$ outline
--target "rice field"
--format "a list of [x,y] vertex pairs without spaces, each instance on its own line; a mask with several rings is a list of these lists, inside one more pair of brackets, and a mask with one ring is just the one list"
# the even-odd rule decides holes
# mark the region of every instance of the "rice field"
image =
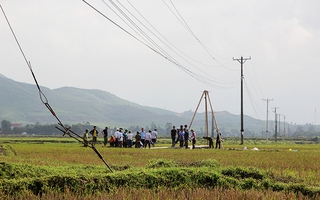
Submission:
[[[214,160],[218,165],[205,166],[205,170],[213,173],[231,169],[257,169],[266,177],[263,183],[253,180],[252,189],[241,189],[244,183],[230,185],[230,180],[226,179],[228,186],[204,187],[198,185],[194,188],[190,187],[192,180],[187,180],[184,187],[177,186],[167,188],[165,183],[155,188],[135,187],[131,188],[123,184],[117,192],[104,190],[100,193],[84,194],[77,197],[77,193],[66,190],[62,192],[57,192],[53,190],[43,194],[42,199],[62,199],[176,199],[183,197],[190,199],[308,199],[314,199],[315,196],[304,195],[297,190],[285,192],[285,189],[278,191],[272,186],[264,190],[254,188],[272,179],[272,183],[278,182],[290,188],[290,184],[300,184],[313,190],[320,191],[320,177],[319,173],[320,165],[320,156],[319,144],[296,144],[292,142],[273,143],[265,144],[260,141],[245,141],[245,145],[240,145],[234,140],[225,141],[222,149],[191,149],[169,148],[169,140],[164,139],[156,146],[161,148],[142,149],[132,148],[113,148],[103,147],[100,142],[96,147],[110,167],[121,177],[130,176],[135,173],[153,173],[163,173],[162,166],[149,170],[150,160],[157,161],[172,162],[180,167],[169,166],[170,170],[190,170],[189,175],[194,170],[203,170],[203,166],[197,167],[197,163]],[[2,146],[2,154],[0,150],[0,163],[11,164],[19,166],[27,165],[32,168],[55,169],[68,169],[64,171],[76,176],[88,173],[91,177],[102,176],[100,180],[107,180],[106,176],[112,176],[104,164],[91,148],[87,148],[70,138],[0,138],[0,146]],[[82,171],[81,168],[92,168],[101,173],[97,174],[86,171]],[[27,189],[23,194],[26,199],[34,199],[34,194],[29,194]],[[16,194],[14,195],[7,194],[7,199],[14,198]],[[248,179],[237,179],[231,181],[248,181]],[[226,177],[219,176],[221,181]],[[199,140],[198,144],[206,144]],[[137,192],[144,195],[136,195]],[[254,152],[253,148],[259,149]]]

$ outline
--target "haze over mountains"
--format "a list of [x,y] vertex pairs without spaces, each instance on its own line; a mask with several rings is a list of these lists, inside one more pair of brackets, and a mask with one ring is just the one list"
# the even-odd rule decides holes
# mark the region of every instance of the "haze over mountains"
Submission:
[[[187,111],[183,113],[176,113],[163,109],[144,106],[122,99],[106,91],[90,89],[82,89],[70,87],[64,87],[56,89],[51,89],[39,86],[47,98],[50,105],[53,109],[60,120],[64,123],[72,124],[89,122],[102,125],[115,126],[129,126],[133,125],[148,126],[152,123],[164,128],[167,122],[177,126],[181,124],[189,124],[195,111]],[[37,123],[44,124],[54,124],[58,122],[55,118],[40,100],[38,90],[36,85],[17,82],[0,74],[0,120],[8,120],[12,123],[33,124]],[[240,116],[231,114],[226,111],[221,112],[215,112],[219,127],[221,131],[230,135],[238,136],[240,125]],[[260,135],[265,127],[265,122],[245,115],[245,132],[254,135]],[[193,127],[200,129],[205,127],[204,113],[198,113],[193,124]]]

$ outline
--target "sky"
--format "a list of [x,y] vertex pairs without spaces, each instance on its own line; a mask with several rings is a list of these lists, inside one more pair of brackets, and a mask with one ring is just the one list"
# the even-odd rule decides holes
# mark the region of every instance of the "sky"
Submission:
[[[244,114],[262,120],[267,120],[267,103],[264,99],[271,99],[268,105],[268,120],[275,120],[274,107],[282,120],[289,123],[308,124],[320,124],[320,81],[319,77],[320,69],[318,55],[320,51],[320,0],[284,0],[280,1],[232,0],[217,1],[207,0],[155,0],[151,1],[133,0],[122,1],[80,0],[27,0],[1,0],[0,4],[4,10],[27,59],[30,63],[40,85],[52,89],[68,86],[79,88],[104,90],[122,98],[141,105],[161,108],[180,113],[190,110],[194,111],[200,101],[199,111],[204,111],[204,100],[200,99],[204,90],[209,91],[209,95],[214,111],[226,111],[240,116],[241,66],[237,59],[248,58],[243,65],[243,86]],[[16,43],[3,14],[0,12],[0,74],[19,82],[34,84],[30,71]]]

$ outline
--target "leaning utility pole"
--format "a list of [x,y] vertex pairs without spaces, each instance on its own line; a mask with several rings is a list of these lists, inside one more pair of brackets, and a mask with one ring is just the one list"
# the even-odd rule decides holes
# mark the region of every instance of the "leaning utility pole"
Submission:
[[243,58],[243,57],[242,55],[240,59],[237,59],[233,58],[234,62],[236,59],[241,65],[241,128],[240,133],[241,131],[241,143],[240,143],[241,145],[244,144],[244,130],[243,113],[243,81],[244,77],[243,72],[243,65],[246,61],[247,60],[251,60],[251,57],[247,58]]
[[274,107],[275,117],[275,142],[277,142],[277,122],[278,124],[277,119],[277,112],[276,114],[277,108],[280,108],[278,107]]
[[272,101],[274,99],[270,99],[266,98],[268,99],[261,99],[267,102],[267,110],[266,125],[266,144],[268,144],[268,112],[269,114],[268,107],[269,101]]

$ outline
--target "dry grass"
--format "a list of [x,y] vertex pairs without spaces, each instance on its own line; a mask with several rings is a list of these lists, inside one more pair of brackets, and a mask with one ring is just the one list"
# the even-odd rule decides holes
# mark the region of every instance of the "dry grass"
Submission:
[[[60,193],[55,193],[45,194],[41,196],[35,196],[30,193],[23,194],[19,197],[22,199],[31,200],[37,199],[46,200],[57,199],[80,200],[89,200],[93,199],[98,200],[165,200],[179,200],[183,199],[204,200],[270,200],[308,200],[309,198],[304,196],[300,194],[288,193],[282,193],[271,191],[267,191],[263,192],[255,190],[243,191],[244,190],[224,189],[219,188],[209,189],[202,188],[188,189],[183,189],[179,190],[175,189],[159,189],[155,190],[145,189],[140,189],[120,188],[116,191],[112,191],[111,193],[106,193],[90,195],[83,196],[75,194],[68,192],[68,191],[62,194]],[[6,199],[11,200],[17,198],[2,196]]]

